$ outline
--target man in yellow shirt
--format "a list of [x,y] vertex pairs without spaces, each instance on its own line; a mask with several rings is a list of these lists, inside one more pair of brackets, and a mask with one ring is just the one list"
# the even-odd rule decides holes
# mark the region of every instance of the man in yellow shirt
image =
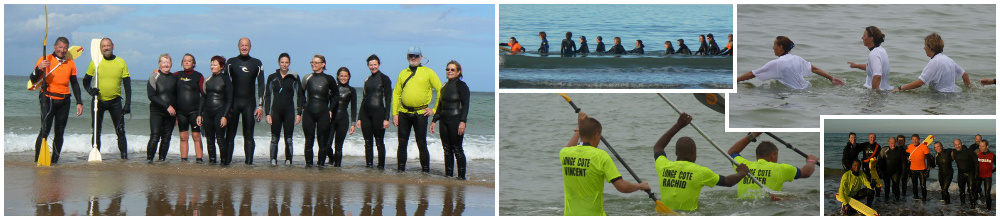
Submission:
[[[790,182],[796,179],[807,178],[813,174],[818,158],[814,155],[809,155],[805,164],[801,168],[797,168],[789,164],[777,163],[778,159],[778,149],[772,142],[764,141],[759,144],[756,150],[756,157],[757,161],[750,161],[739,154],[751,141],[755,141],[762,132],[753,132],[744,137],[732,146],[727,152],[736,162],[747,164],[750,170],[749,175],[753,175],[764,185],[774,191],[781,191],[783,186],[784,182]],[[744,178],[738,185],[738,196],[741,198],[757,198],[767,196],[760,192],[761,187],[748,178]]]
[[[111,39],[107,38],[103,38],[100,43],[100,48],[103,59],[95,70],[95,63],[91,61],[86,72],[86,75],[83,80],[84,86],[88,93],[98,99],[97,107],[98,111],[96,117],[96,136],[92,138],[99,150],[101,147],[100,138],[105,110],[110,113],[117,137],[118,147],[121,153],[121,159],[128,159],[127,143],[124,124],[124,114],[130,114],[131,92],[130,77],[127,65],[123,59],[113,55],[114,45]],[[124,91],[125,98],[123,103],[121,96]],[[96,78],[96,86],[90,83]]]
[[698,208],[699,195],[704,186],[710,187],[721,186],[730,187],[737,184],[739,180],[745,177],[749,170],[745,164],[740,164],[737,168],[737,173],[727,176],[717,174],[708,168],[695,163],[697,156],[697,149],[694,140],[689,137],[681,137],[676,143],[676,151],[677,161],[668,160],[664,149],[676,133],[691,122],[692,116],[682,113],[675,124],[657,140],[654,146],[655,167],[659,181],[659,186],[663,203],[673,210],[693,211]]
[[601,140],[602,126],[598,120],[588,117],[582,110],[578,115],[578,128],[566,146],[560,150],[559,154],[561,166],[563,170],[563,178],[565,195],[564,206],[564,216],[604,216],[603,201],[604,181],[612,183],[619,192],[630,193],[639,190],[650,191],[649,183],[643,182],[638,184],[629,182],[623,179],[610,156],[603,150],[596,148]]
[[851,169],[843,174],[838,191],[838,201],[843,201],[842,209],[845,215],[853,215],[858,211],[849,206],[847,201],[851,199],[855,199],[860,201],[864,198],[867,206],[871,206],[874,199],[874,196],[871,183],[869,182],[866,174],[860,171],[861,163],[859,160],[853,160]]
[[429,173],[429,154],[426,142],[428,117],[434,114],[433,107],[429,106],[433,97],[442,87],[441,81],[433,70],[421,65],[422,55],[420,47],[411,47],[407,54],[409,67],[401,71],[397,78],[396,85],[393,90],[392,108],[393,124],[397,126],[398,146],[397,153],[398,171],[405,171],[407,156],[407,145],[412,127],[419,150],[419,155],[422,172]]

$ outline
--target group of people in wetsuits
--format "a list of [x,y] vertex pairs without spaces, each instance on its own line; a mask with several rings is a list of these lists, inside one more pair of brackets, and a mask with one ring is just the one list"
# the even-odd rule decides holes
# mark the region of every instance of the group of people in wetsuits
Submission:
[[[172,58],[168,53],[158,56],[158,68],[151,73],[147,86],[147,92],[150,103],[150,133],[146,162],[165,161],[175,123],[181,134],[181,161],[188,161],[189,130],[195,146],[196,163],[204,163],[200,136],[203,131],[207,140],[208,164],[230,165],[233,161],[235,137],[241,119],[244,142],[245,165],[253,164],[255,145],[253,133],[255,124],[263,119],[271,126],[270,165],[278,165],[278,145],[283,140],[285,147],[284,165],[292,165],[294,125],[302,123],[305,139],[304,155],[307,167],[313,166],[313,144],[319,145],[317,166],[322,167],[328,164],[337,167],[342,165],[344,139],[359,127],[365,139],[366,167],[384,169],[385,163],[384,135],[390,121],[399,127],[398,170],[405,171],[407,145],[412,127],[418,145],[422,172],[430,172],[426,136],[429,119],[432,133],[439,122],[446,163],[445,175],[452,178],[457,163],[458,178],[465,179],[466,162],[462,145],[469,108],[470,90],[462,79],[461,65],[453,60],[446,65],[448,80],[443,86],[435,71],[421,65],[422,53],[418,47],[411,48],[407,55],[410,65],[400,73],[394,87],[391,79],[380,71],[381,60],[374,54],[365,59],[372,74],[366,79],[361,94],[348,84],[352,76],[348,68],[340,67],[333,76],[326,74],[326,58],[316,54],[311,60],[312,73],[301,76],[289,69],[291,58],[286,52],[278,56],[279,69],[265,78],[262,61],[249,55],[251,44],[247,37],[238,41],[239,55],[228,59],[217,55],[210,59],[210,74],[204,75],[195,70],[196,58],[186,53],[181,60],[183,70],[171,72]],[[77,117],[83,110],[73,60],[65,58],[69,40],[61,36],[55,44],[55,52],[39,60],[30,79],[42,85],[40,96],[43,124],[36,143],[36,162],[43,138],[47,137],[55,121],[56,134],[53,142],[52,163],[58,163],[69,108],[70,84],[77,103]],[[125,140],[123,115],[129,112],[131,90],[128,70],[121,58],[113,55],[113,43],[106,37],[100,45],[105,58],[97,68],[91,63],[83,84],[90,85],[93,78],[96,86],[84,86],[98,101],[95,142],[100,147],[99,134],[103,111],[110,111],[117,132],[122,159],[127,159],[128,152]],[[357,108],[357,95],[362,96],[360,113]],[[374,162],[374,149],[378,149],[378,164]],[[123,109],[120,95],[121,91],[126,94]]]
[[[724,48],[720,48],[716,42],[713,34],[709,33],[706,41],[706,35],[700,35],[699,40],[701,45],[697,51],[693,52],[685,45],[683,39],[677,39],[678,48],[676,50],[670,41],[664,41],[665,50],[663,55],[680,54],[706,56],[713,55],[732,56],[734,52],[733,43],[733,34],[728,35],[729,42]],[[636,40],[635,47],[631,50],[627,50],[622,46],[620,37],[614,37],[614,44],[610,49],[606,49],[601,35],[596,38],[597,44],[594,53],[614,54],[618,55],[623,54],[645,54],[645,46],[642,40]],[[573,38],[572,32],[566,32],[566,38],[562,40],[560,47],[560,56],[565,57],[574,57],[578,54],[585,55],[591,53],[587,43],[587,39],[584,35],[579,37],[580,46],[578,48]],[[526,51],[519,43],[515,37],[511,37],[509,43],[501,43],[500,46],[509,46],[511,55]],[[543,56],[549,55],[549,46],[546,32],[539,32],[538,36],[542,41],[537,52]]]
[[[959,138],[952,141],[953,149],[946,148],[942,142],[922,143],[918,134],[910,135],[911,144],[904,147],[905,135],[900,135],[888,138],[888,146],[882,146],[877,142],[875,133],[868,134],[868,141],[864,143],[857,143],[856,134],[852,132],[848,137],[848,141],[843,150],[842,164],[845,170],[845,177],[841,181],[841,195],[864,201],[871,206],[875,198],[884,195],[885,201],[896,200],[906,196],[907,181],[912,181],[912,191],[914,200],[927,201],[927,181],[930,169],[937,168],[942,200],[946,204],[951,204],[949,189],[956,173],[959,193],[959,200],[963,206],[968,201],[971,208],[976,208],[979,201],[986,207],[993,207],[990,193],[992,189],[992,178],[996,168],[996,154],[990,150],[989,142],[977,134],[973,142],[967,146]],[[852,210],[845,205],[844,210],[849,214]],[[854,190],[844,191],[846,187]]]

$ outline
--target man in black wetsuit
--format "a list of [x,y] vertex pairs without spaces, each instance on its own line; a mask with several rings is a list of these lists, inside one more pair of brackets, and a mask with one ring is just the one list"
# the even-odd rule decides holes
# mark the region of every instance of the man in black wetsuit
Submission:
[[153,159],[157,152],[157,146],[159,143],[159,161],[164,161],[168,151],[173,128],[176,122],[176,111],[174,107],[176,104],[177,84],[178,80],[176,75],[171,73],[172,60],[169,54],[162,54],[159,58],[159,69],[151,74],[147,86],[147,95],[150,101],[150,134],[147,146],[147,163],[153,163]]
[[595,48],[595,52],[599,53],[603,53],[606,52],[605,47],[605,45],[602,40],[603,40],[602,36],[598,36],[596,39],[597,43],[597,45]]
[[845,171],[850,169],[853,161],[858,159],[858,155],[861,151],[863,149],[859,147],[856,142],[856,134],[852,131],[849,135],[849,140],[843,150],[842,157],[842,164]]
[[366,167],[373,168],[374,158],[373,145],[378,149],[378,160],[377,169],[384,169],[385,163],[385,150],[384,137],[385,131],[389,126],[390,115],[388,109],[391,105],[392,101],[392,83],[390,78],[379,70],[380,64],[380,60],[374,53],[365,60],[372,75],[365,79],[361,105],[360,119],[356,122],[357,126],[361,128],[365,143]]
[[720,49],[714,38],[713,34],[709,33],[707,36],[708,44],[709,46],[708,51],[708,55],[718,55],[720,51]]
[[[124,116],[126,114],[130,114],[131,92],[131,81],[129,72],[124,60],[113,53],[114,48],[114,44],[112,40],[108,38],[103,38],[100,43],[100,48],[103,60],[95,67],[93,60],[88,66],[87,73],[83,80],[84,87],[89,94],[98,98],[96,121],[96,134],[94,138],[99,151],[101,148],[101,142],[100,135],[103,125],[104,111],[109,112],[117,138],[117,143],[122,159],[128,159],[128,143],[126,138]],[[97,86],[91,86],[93,81],[96,81]],[[122,99],[121,94],[124,93],[124,102]]]
[[623,54],[627,53],[627,52],[621,44],[621,38],[619,37],[615,37],[614,40],[614,45],[605,53],[614,54]]
[[690,55],[691,53],[690,49],[684,44],[684,40],[683,39],[679,39],[677,40],[678,44],[678,49],[676,50],[676,54],[683,54]]
[[577,51],[576,49],[576,53],[580,53],[585,55],[589,53],[590,53],[590,51],[587,44],[587,40],[585,36],[580,36],[580,45],[578,49]]
[[547,34],[544,32],[539,32],[539,37],[541,40],[542,41],[538,50],[537,50],[539,54],[540,54],[543,56],[547,56],[549,51],[549,45],[547,39]]
[[962,144],[961,140],[956,139],[953,143],[954,149],[953,158],[956,163],[957,171],[957,182],[959,190],[960,202],[962,205],[966,205],[966,194],[968,196],[973,208],[975,207],[976,195],[973,190],[975,177],[978,175],[978,169],[977,158],[974,147],[967,147]]
[[871,167],[871,162],[880,160],[878,153],[882,147],[876,142],[876,136],[873,132],[868,135],[868,142],[864,143],[860,145],[862,163],[862,170],[867,176],[868,180],[873,186],[875,197],[879,197],[881,192],[882,187],[878,185],[874,178],[873,171]]
[[906,154],[905,149],[899,145],[897,139],[891,136],[888,141],[889,145],[888,150],[883,160],[885,164],[885,169],[880,174],[885,177],[883,178],[886,189],[885,197],[887,201],[892,193],[897,202],[900,198],[900,187],[902,174],[909,168],[905,166]]
[[903,167],[900,184],[901,193],[904,198],[907,192],[906,187],[907,189],[907,184],[909,180],[909,176],[910,172],[909,171],[910,163],[908,159],[909,153],[905,152],[907,147],[905,143],[905,136],[901,135],[896,135],[896,143],[900,149],[904,152],[902,154],[904,159],[903,163]]
[[281,53],[278,58],[279,68],[275,72],[268,76],[266,87],[266,91],[263,97],[265,103],[264,108],[266,116],[266,121],[271,127],[270,159],[269,161],[271,165],[277,165],[278,144],[281,138],[283,129],[285,148],[285,165],[292,165],[293,145],[292,139],[294,125],[301,122],[302,110],[302,106],[296,106],[294,102],[294,97],[300,97],[304,95],[304,91],[300,83],[299,77],[296,72],[289,70],[290,62],[290,56],[286,53]]
[[562,58],[563,57],[574,57],[576,52],[577,48],[574,41],[572,39],[572,32],[566,32],[566,38],[562,40],[561,45],[561,49],[560,49]]
[[[225,72],[231,77],[233,84],[234,99],[232,108],[230,125],[227,129],[226,135],[226,139],[229,155],[221,155],[226,158],[224,165],[227,165],[232,159],[232,154],[235,144],[235,135],[240,122],[242,119],[242,133],[244,140],[245,164],[251,165],[253,162],[253,156],[255,145],[253,138],[253,129],[256,121],[259,121],[263,116],[263,108],[264,80],[262,64],[260,60],[249,55],[251,48],[251,43],[249,39],[245,37],[239,40],[238,47],[240,52],[239,56],[230,58],[226,61]],[[254,94],[254,86],[256,82],[257,94]]]
[[[938,169],[938,180],[940,184],[942,200],[944,200],[946,204],[951,204],[949,189],[954,175],[954,170],[952,164],[954,159],[953,154],[954,149],[944,149],[940,141],[934,142],[935,153],[934,160],[936,165]],[[959,141],[957,138],[955,142]]]

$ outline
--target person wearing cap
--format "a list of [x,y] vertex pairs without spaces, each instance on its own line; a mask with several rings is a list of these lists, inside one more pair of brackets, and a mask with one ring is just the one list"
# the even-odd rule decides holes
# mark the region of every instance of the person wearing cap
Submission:
[[811,83],[804,78],[805,75],[811,72],[829,79],[833,85],[839,86],[843,86],[844,82],[837,78],[816,67],[801,57],[788,53],[794,48],[794,44],[787,36],[778,36],[774,41],[773,47],[774,55],[780,58],[770,61],[762,67],[739,76],[737,80],[739,82],[757,78],[764,80],[776,79],[783,84],[794,89],[805,89],[811,86]]
[[398,127],[397,167],[400,172],[405,171],[407,156],[407,147],[412,127],[419,150],[419,155],[422,172],[429,173],[429,155],[426,140],[429,117],[434,114],[433,108],[430,104],[433,97],[442,87],[441,81],[433,70],[421,65],[422,53],[419,47],[414,46],[409,49],[407,56],[410,65],[401,71],[396,80],[396,85],[393,90],[392,106],[393,124]]

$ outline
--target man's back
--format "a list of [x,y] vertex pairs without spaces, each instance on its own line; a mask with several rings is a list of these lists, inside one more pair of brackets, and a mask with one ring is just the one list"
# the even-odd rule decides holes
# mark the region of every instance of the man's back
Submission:
[[598,215],[602,216],[606,215],[603,209],[603,196],[604,182],[612,182],[622,177],[621,176],[607,152],[592,146],[586,146],[578,145],[578,146],[562,148],[559,153],[560,161],[563,171],[563,178],[565,195],[564,210],[564,215],[570,216],[587,215],[593,216]]

